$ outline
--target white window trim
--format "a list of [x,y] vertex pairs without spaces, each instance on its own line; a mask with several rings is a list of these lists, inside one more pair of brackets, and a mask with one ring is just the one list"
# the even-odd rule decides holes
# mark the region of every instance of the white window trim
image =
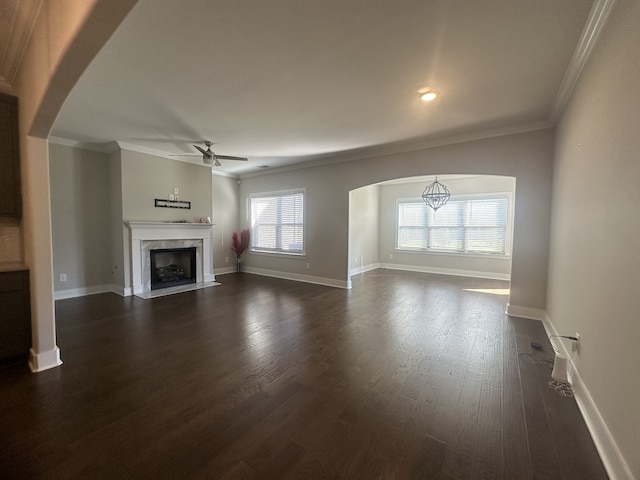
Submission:
[[261,192],[249,194],[247,199],[248,203],[247,207],[248,219],[250,223],[250,228],[253,235],[253,224],[252,199],[277,196],[283,196],[302,193],[303,197],[303,221],[302,225],[303,231],[303,247],[301,252],[290,252],[279,250],[271,250],[255,249],[250,245],[248,252],[255,255],[278,256],[288,258],[294,257],[297,258],[306,258],[306,254],[307,240],[306,235],[307,211],[307,202],[306,187],[283,190],[265,192]]
[[514,215],[513,192],[482,192],[484,193],[452,195],[448,201],[459,201],[494,198],[507,198],[507,222],[505,226],[506,237],[505,240],[505,254],[500,254],[473,252],[463,252],[446,250],[400,247],[398,244],[399,233],[398,226],[398,218],[399,204],[408,202],[417,203],[422,203],[425,201],[420,197],[398,197],[395,202],[394,223],[394,252],[401,253],[428,255],[445,255],[481,258],[487,258],[506,259],[511,258],[512,254],[513,221]]

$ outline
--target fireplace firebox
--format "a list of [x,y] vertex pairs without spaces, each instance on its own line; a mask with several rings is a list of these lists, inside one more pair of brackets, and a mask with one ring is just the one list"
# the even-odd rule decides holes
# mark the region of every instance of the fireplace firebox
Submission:
[[151,284],[151,290],[153,290],[194,283],[196,283],[196,247],[188,247],[186,248],[172,248],[154,249],[150,250]]

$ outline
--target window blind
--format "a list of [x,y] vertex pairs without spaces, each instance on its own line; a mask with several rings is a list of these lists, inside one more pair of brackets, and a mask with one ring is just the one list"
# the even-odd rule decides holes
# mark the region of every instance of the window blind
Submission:
[[450,201],[436,212],[421,201],[399,201],[397,213],[397,250],[429,250],[503,255],[507,254],[507,224],[509,203],[507,197],[500,196],[493,198],[470,198]]
[[252,232],[252,251],[279,252],[293,254],[304,254],[304,191],[289,191],[289,192],[265,194],[250,197],[250,201]]

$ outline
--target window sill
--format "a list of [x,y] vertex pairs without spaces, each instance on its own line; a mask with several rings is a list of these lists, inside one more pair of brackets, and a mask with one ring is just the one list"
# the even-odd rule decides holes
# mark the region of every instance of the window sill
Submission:
[[407,249],[398,249],[394,249],[394,254],[411,254],[426,255],[449,256],[453,256],[469,258],[478,258],[491,259],[510,260],[512,255],[481,253],[472,253],[456,252],[441,250],[427,250],[417,249],[413,250]]
[[254,251],[252,250],[248,252],[251,255],[263,256],[272,257],[286,258],[293,259],[306,260],[306,254],[278,252],[258,251]]

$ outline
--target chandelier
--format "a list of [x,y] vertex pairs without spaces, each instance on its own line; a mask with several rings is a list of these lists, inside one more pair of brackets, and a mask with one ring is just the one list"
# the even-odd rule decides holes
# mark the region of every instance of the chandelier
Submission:
[[451,195],[447,187],[438,181],[436,177],[434,182],[426,187],[422,195],[423,200],[425,201],[426,205],[430,207],[435,211],[446,204],[449,199]]

